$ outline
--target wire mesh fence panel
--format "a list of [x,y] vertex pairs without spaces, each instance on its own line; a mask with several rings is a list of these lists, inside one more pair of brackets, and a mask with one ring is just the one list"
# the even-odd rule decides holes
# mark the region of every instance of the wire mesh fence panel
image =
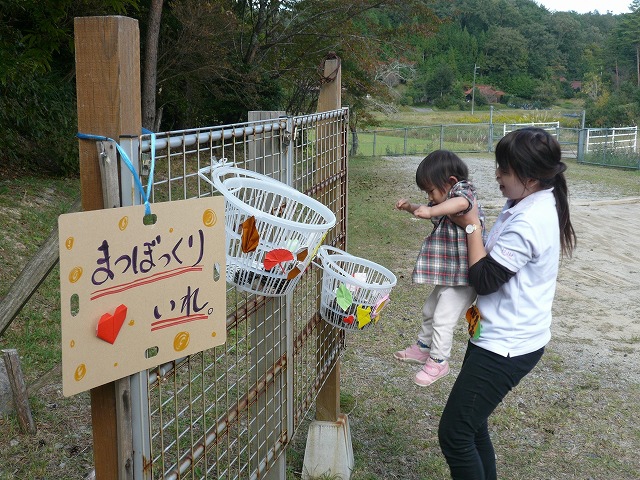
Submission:
[[502,126],[502,136],[515,130],[527,127],[535,127],[543,129],[553,134],[557,134],[557,131],[560,127],[560,121],[555,121],[553,122],[538,122],[516,123],[509,124],[505,123]]
[[[223,345],[177,360],[142,373],[139,383],[143,385],[133,402],[140,420],[136,424],[137,449],[143,453],[141,478],[192,479],[251,479],[263,477],[285,449],[313,402],[334,360],[338,358],[344,346],[343,335],[323,335],[324,329],[331,328],[318,317],[322,272],[310,263],[291,295],[269,297],[240,290],[232,283],[226,283],[227,342]],[[344,248],[346,241],[346,202],[348,109],[297,117],[280,117],[235,125],[196,129],[141,136],[136,145],[143,184],[153,172],[152,202],[160,202],[221,195],[214,187],[198,175],[198,171],[223,160],[243,169],[260,173],[290,186],[330,208],[337,218],[336,225],[325,234],[324,242]]]
[[489,151],[492,137],[492,125],[484,123],[476,124],[454,124],[361,131],[356,133],[358,147],[354,153],[365,156],[425,155],[437,149],[445,149],[460,153],[469,152],[484,152]]
[[473,152],[484,152],[488,151],[492,136],[492,124],[453,124],[451,125],[444,125],[442,129],[442,148],[460,153]]
[[576,128],[565,128],[561,127],[556,130],[556,138],[560,144],[562,151],[562,158],[578,158],[579,150],[580,129]]
[[[358,131],[352,135],[352,153],[364,156],[397,156],[401,155],[416,156],[423,156],[437,149],[444,149],[459,153],[478,153],[494,151],[497,143],[505,134],[516,129],[531,126],[547,130],[559,140],[564,156],[568,158],[577,158],[579,153],[579,144],[580,129],[560,127],[558,122],[532,122],[519,124],[493,123],[461,124],[448,124],[418,127],[411,127]],[[357,148],[353,148],[353,144],[357,144]]]

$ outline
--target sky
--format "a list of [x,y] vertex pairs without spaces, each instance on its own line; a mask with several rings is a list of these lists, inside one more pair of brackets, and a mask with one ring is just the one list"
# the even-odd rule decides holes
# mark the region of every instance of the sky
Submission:
[[551,11],[574,11],[580,13],[585,13],[597,10],[600,14],[605,14],[609,11],[614,14],[627,13],[630,11],[628,7],[632,0],[536,0],[536,2]]

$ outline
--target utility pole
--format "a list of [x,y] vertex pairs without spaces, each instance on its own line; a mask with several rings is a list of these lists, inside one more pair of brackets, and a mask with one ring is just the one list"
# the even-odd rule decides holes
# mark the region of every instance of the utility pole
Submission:
[[474,65],[473,79],[472,94],[472,106],[471,113],[473,116],[474,112],[475,94],[476,72],[477,70],[477,66],[475,63]]

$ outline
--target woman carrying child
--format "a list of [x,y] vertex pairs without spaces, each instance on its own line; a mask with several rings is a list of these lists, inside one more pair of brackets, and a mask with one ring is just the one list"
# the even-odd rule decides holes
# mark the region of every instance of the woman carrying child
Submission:
[[[469,281],[478,293],[476,305],[468,313],[471,335],[460,372],[451,391],[440,421],[439,430],[440,445],[454,480],[493,480],[497,479],[496,458],[488,427],[488,418],[503,399],[534,367],[540,359],[551,336],[550,327],[560,256],[572,254],[576,240],[569,213],[568,190],[564,172],[567,166],[561,160],[561,148],[556,139],[540,128],[526,128],[506,134],[498,143],[496,149],[496,180],[507,201],[485,243],[478,230],[467,234]],[[477,224],[480,220],[477,208],[462,215],[450,217],[461,227]]]

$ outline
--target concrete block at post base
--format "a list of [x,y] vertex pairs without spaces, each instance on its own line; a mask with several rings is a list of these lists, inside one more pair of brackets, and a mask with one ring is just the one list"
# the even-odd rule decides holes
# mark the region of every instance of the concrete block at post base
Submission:
[[327,475],[337,479],[348,480],[354,467],[354,459],[348,418],[347,414],[340,414],[336,422],[314,420],[309,427],[303,465],[302,480],[312,480]]

